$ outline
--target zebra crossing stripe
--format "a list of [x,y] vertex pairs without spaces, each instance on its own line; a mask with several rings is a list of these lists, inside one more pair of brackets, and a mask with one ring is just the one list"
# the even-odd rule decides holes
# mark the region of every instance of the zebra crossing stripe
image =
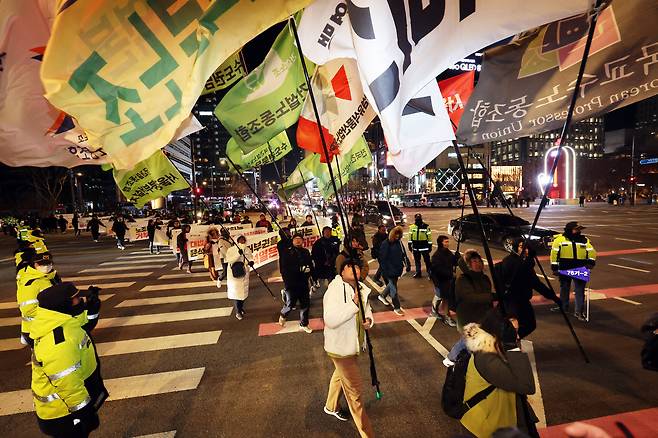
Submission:
[[170,257],[161,260],[160,259],[138,260],[123,260],[103,262],[98,265],[101,266],[110,266],[117,265],[132,266],[142,264],[142,265],[157,262],[161,263],[174,261],[174,259]]
[[154,272],[136,272],[134,273],[124,273],[108,274],[89,276],[78,276],[72,277],[66,276],[64,277],[65,281],[84,281],[112,279],[134,278],[147,277]]
[[[135,282],[118,282],[116,283],[94,283],[93,285],[102,289],[123,288],[131,287],[131,286],[135,284]],[[79,290],[86,289],[93,284],[86,284],[84,285],[76,285],[76,286]]]
[[152,305],[177,303],[209,300],[222,299],[227,299],[227,292],[213,292],[211,293],[205,293],[190,295],[169,296],[139,299],[132,299],[126,300],[115,306],[116,307],[128,307]]
[[180,283],[173,283],[165,284],[149,285],[145,286],[140,289],[141,292],[151,291],[170,290],[181,289],[185,288],[208,287],[216,287],[216,282],[211,280],[203,281]]
[[186,273],[186,272],[174,274],[165,274],[158,277],[159,280],[174,279],[182,278],[186,278],[193,277],[191,278],[204,277],[209,278],[209,273],[206,271],[202,272],[200,272]]
[[96,329],[116,327],[173,322],[222,317],[230,316],[233,309],[232,307],[223,307],[221,308],[214,308],[190,311],[162,313],[154,314],[144,314],[132,316],[108,318],[101,318],[97,324]]
[[174,259],[173,254],[167,255],[144,254],[140,255],[134,255],[120,256],[115,259],[120,260],[126,260],[143,259],[158,260],[165,259],[170,261]]
[[[105,385],[110,395],[108,401],[112,401],[168,393],[197,389],[206,368],[196,368],[124,377],[104,380]],[[0,393],[0,416],[12,415],[34,411],[31,389]]]
[[164,432],[157,433],[132,437],[135,438],[174,438],[176,434],[176,430]]
[[131,265],[108,267],[103,267],[91,268],[80,271],[80,273],[88,273],[121,271],[139,270],[148,269],[160,269],[165,267],[165,264],[151,264],[147,265]]
[[96,350],[99,356],[108,356],[151,351],[217,344],[222,330],[218,331],[212,331],[173,335],[124,340],[96,344]]

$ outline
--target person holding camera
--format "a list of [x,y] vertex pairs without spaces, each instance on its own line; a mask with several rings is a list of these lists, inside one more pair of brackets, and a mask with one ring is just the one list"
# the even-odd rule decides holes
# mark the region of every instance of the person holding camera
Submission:
[[280,313],[279,322],[281,326],[285,325],[287,317],[298,300],[300,304],[300,325],[299,329],[312,334],[312,330],[308,325],[309,323],[308,316],[310,305],[310,294],[309,281],[314,272],[313,261],[310,253],[307,249],[303,247],[304,240],[303,235],[299,233],[295,233],[292,240],[292,246],[287,248],[280,253],[280,262],[281,272],[285,287],[286,295],[285,303]]
[[240,235],[236,240],[236,245],[232,246],[227,250],[224,260],[227,265],[227,292],[228,298],[234,300],[237,320],[242,320],[245,314],[244,307],[244,301],[247,299],[249,290],[249,270],[254,265],[252,252],[246,245],[246,236]]
[[31,386],[36,414],[39,427],[44,434],[55,437],[86,437],[100,425],[97,412],[109,395],[104,385],[100,370],[100,364],[90,332],[97,324],[100,307],[99,289],[91,285],[87,291],[79,291],[73,283],[66,282],[49,287],[38,294],[38,306],[35,318],[32,323],[30,335],[34,342],[32,361],[32,381]]

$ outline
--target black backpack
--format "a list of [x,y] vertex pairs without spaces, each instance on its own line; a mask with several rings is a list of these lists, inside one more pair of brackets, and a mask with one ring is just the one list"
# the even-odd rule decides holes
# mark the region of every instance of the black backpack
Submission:
[[476,394],[464,403],[464,396],[468,364],[471,356],[467,349],[465,349],[460,352],[454,365],[448,368],[446,377],[442,391],[441,402],[443,411],[449,416],[456,419],[460,419],[473,407],[483,400],[492,393],[495,388],[492,384]]
[[244,262],[241,260],[236,262],[232,263],[231,267],[232,275],[235,278],[240,278],[245,277],[246,273]]

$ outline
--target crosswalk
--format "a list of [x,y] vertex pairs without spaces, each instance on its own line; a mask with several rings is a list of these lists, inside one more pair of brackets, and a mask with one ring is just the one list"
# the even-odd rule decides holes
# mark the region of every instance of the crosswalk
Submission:
[[[112,257],[93,266],[63,276],[64,281],[73,281],[80,290],[92,285],[102,288],[101,298],[104,302],[100,318],[94,332],[102,341],[96,344],[98,357],[131,357],[120,370],[126,375],[115,372],[110,374],[122,376],[104,380],[111,395],[109,401],[149,396],[174,392],[195,390],[199,385],[205,371],[204,367],[171,370],[172,364],[163,366],[166,370],[154,369],[152,373],[130,375],[130,363],[139,362],[141,357],[160,351],[185,351],[191,348],[207,348],[220,342],[222,333],[220,329],[197,331],[190,331],[190,326],[180,326],[181,333],[174,333],[166,324],[178,322],[209,320],[218,322],[232,314],[233,308],[228,300],[225,285],[218,289],[216,282],[210,280],[207,272],[183,273],[160,273],[161,269],[168,269],[176,261],[172,255],[152,255],[139,250],[116,257]],[[22,389],[0,393],[0,417],[30,412],[34,409],[28,380]],[[25,348],[18,339],[20,321],[14,301],[0,302],[0,327],[15,327],[16,337],[0,339],[0,362],[4,354]],[[155,433],[153,437],[173,437],[176,431]],[[203,303],[203,309],[190,310],[186,303]],[[128,332],[129,338],[124,334],[123,328],[134,328]],[[171,291],[178,291],[177,295],[171,295]],[[159,330],[163,330],[162,336],[157,334]],[[219,324],[213,323],[213,329]],[[66,256],[59,254],[60,259]]]

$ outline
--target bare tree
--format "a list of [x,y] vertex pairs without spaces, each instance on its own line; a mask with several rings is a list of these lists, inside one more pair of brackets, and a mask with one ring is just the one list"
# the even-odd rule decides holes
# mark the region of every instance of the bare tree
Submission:
[[30,173],[35,194],[42,213],[55,211],[67,177],[67,169],[62,167],[54,167],[42,168],[30,167]]

